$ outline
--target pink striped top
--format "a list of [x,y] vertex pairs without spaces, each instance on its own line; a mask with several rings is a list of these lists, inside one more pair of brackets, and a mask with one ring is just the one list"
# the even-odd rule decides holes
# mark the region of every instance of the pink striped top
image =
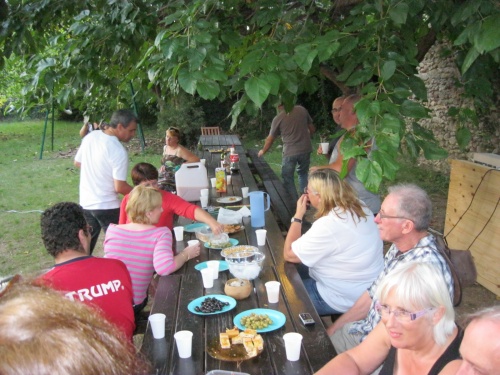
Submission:
[[132,282],[134,305],[142,303],[146,297],[149,284],[155,271],[160,275],[167,275],[173,272],[175,267],[174,255],[172,249],[172,235],[170,229],[163,227],[155,228],[139,231],[134,231],[123,229],[121,225],[111,224],[108,228],[104,242],[104,248],[105,258],[109,258],[118,259],[124,262],[130,274]]

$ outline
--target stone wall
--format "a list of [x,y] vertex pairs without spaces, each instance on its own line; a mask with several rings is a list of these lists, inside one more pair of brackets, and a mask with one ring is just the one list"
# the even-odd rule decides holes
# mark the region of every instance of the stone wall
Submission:
[[[450,107],[469,108],[473,109],[473,101],[463,97],[463,90],[455,85],[460,78],[460,72],[454,61],[454,56],[450,53],[446,58],[442,52],[449,47],[444,43],[436,43],[429,51],[419,66],[419,75],[425,83],[428,93],[428,101],[426,105],[431,111],[431,118],[420,120],[420,124],[427,129],[432,130],[441,147],[445,148],[449,154],[449,159],[470,159],[473,152],[483,152],[500,153],[500,112],[497,103],[487,116],[479,118],[479,126],[469,125],[473,136],[466,152],[460,150],[455,137],[456,131],[459,126],[458,121],[447,114]],[[449,160],[437,161],[428,161],[422,158],[421,163],[429,164],[440,170],[449,171]]]

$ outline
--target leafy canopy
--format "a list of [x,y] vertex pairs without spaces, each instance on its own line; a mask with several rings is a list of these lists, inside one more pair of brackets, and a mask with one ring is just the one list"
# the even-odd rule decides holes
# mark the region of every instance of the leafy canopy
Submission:
[[[24,58],[33,78],[25,91],[24,110],[37,103],[55,101],[62,107],[90,108],[98,112],[121,106],[127,99],[130,81],[139,91],[152,93],[148,100],[162,106],[163,98],[181,91],[209,100],[232,100],[232,127],[236,126],[240,113],[256,114],[264,103],[276,104],[281,99],[290,110],[300,94],[316,94],[324,77],[335,83],[344,93],[359,92],[365,97],[356,107],[360,124],[353,140],[343,144],[345,155],[358,159],[357,176],[371,190],[376,191],[384,177],[392,180],[398,168],[396,155],[404,149],[415,157],[421,152],[429,159],[445,158],[446,152],[435,144],[432,133],[419,127],[418,120],[427,117],[425,86],[416,73],[418,63],[437,36],[445,36],[453,42],[464,77],[464,86],[484,104],[493,93],[489,77],[497,73],[500,55],[499,8],[494,0],[365,0],[307,0],[287,1],[265,0],[196,0],[192,1],[128,0],[34,0],[29,2],[0,0],[1,33],[0,46],[4,56],[15,55]],[[367,155],[365,146],[374,138],[379,150]]]

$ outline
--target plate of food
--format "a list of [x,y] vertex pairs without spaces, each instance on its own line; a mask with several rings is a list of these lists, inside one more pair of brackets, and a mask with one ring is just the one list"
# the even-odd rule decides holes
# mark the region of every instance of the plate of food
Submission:
[[219,250],[221,250],[225,248],[232,247],[238,245],[239,241],[236,239],[230,238],[228,242],[222,243],[219,241],[215,243],[211,243],[210,241],[204,243],[205,248]]
[[237,253],[248,252],[259,252],[259,248],[249,245],[241,245],[237,246],[226,248],[221,251],[221,256],[226,257],[229,255]]
[[236,327],[219,333],[219,337],[209,341],[207,348],[208,354],[214,358],[219,360],[237,362],[253,358],[261,354],[264,348],[264,341],[261,335],[253,330],[245,330],[241,331]]
[[220,148],[218,149],[206,149],[211,153],[218,153],[227,152],[227,150],[225,149]]
[[194,233],[203,229],[209,228],[209,226],[208,225],[203,223],[198,222],[196,223],[189,224],[184,226],[184,231],[191,233]]
[[[221,260],[220,262],[219,260],[219,272],[225,271],[229,269],[228,264],[226,261]],[[207,268],[207,262],[202,262],[193,267],[197,270],[201,270],[205,268]]]
[[286,321],[285,315],[279,311],[270,309],[257,308],[245,311],[235,316],[233,320],[234,324],[241,330],[248,330],[246,329],[254,330],[258,333],[268,332],[276,330],[282,327]]
[[230,234],[238,232],[244,229],[244,226],[240,224],[224,224],[224,232]]
[[236,196],[227,196],[225,197],[221,197],[216,199],[217,202],[223,204],[227,204],[234,203],[238,202],[242,200],[242,197]]
[[229,296],[216,294],[214,295],[209,295],[200,297],[190,302],[187,307],[190,312],[194,314],[201,315],[212,315],[224,313],[229,311],[233,309],[236,305],[236,300]]

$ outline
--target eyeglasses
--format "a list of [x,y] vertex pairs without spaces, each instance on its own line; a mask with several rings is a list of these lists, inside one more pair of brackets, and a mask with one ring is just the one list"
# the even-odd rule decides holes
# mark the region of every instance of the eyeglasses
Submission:
[[93,227],[89,225],[86,225],[84,229],[84,231],[89,233],[90,234],[94,233],[93,232]]
[[399,216],[395,216],[387,215],[380,211],[381,212],[378,212],[376,216],[379,216],[380,219],[403,219],[412,221],[414,220],[405,217]]
[[423,316],[428,312],[434,310],[434,308],[427,308],[423,310],[416,312],[410,312],[406,310],[400,309],[393,309],[391,310],[389,306],[382,304],[377,303],[375,306],[377,313],[383,318],[388,319],[391,313],[392,312],[395,318],[398,322],[405,323],[415,320]]

